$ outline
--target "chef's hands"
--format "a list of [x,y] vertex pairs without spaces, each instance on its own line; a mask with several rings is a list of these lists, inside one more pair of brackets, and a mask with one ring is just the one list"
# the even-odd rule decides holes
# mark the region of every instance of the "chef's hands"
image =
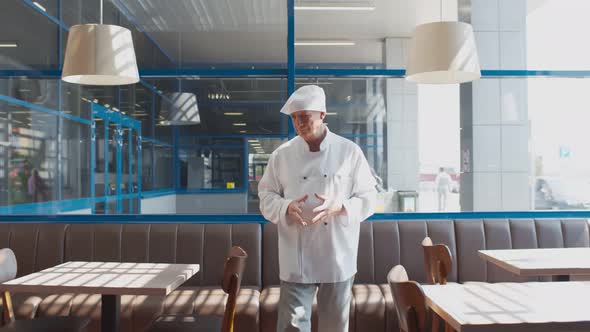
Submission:
[[313,213],[316,213],[315,217],[311,220],[311,224],[315,224],[316,222],[320,222],[324,221],[330,217],[338,215],[343,212],[343,204],[341,200],[337,199],[330,198],[316,193],[315,195],[322,203],[321,205],[313,209]]
[[287,215],[291,216],[293,220],[294,220],[298,223],[306,227],[308,223],[302,219],[301,215],[302,211],[301,206],[307,199],[309,195],[306,195],[302,197],[292,201],[289,205],[287,209]]

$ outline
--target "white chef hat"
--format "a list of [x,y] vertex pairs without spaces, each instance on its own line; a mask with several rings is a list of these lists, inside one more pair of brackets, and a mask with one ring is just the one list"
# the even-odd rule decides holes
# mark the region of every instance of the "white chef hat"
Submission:
[[322,88],[316,85],[305,85],[293,92],[282,108],[280,112],[289,115],[294,112],[305,110],[308,111],[315,111],[326,112],[326,99],[324,91]]

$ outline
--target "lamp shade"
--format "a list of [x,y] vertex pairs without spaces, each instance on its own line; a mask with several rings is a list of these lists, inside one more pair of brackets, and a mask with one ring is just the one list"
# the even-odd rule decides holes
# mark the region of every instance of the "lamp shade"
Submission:
[[434,84],[440,84],[461,83],[475,80],[481,77],[479,61],[472,27],[468,23],[452,21],[454,22],[439,22],[423,24],[416,27],[413,33],[406,66],[406,79],[417,83]]
[[69,33],[66,49],[62,74],[62,80],[71,83],[87,85],[118,85],[133,84],[139,82],[139,77],[132,37],[130,30],[116,25],[90,24],[71,26]]
[[194,125],[200,123],[200,117],[196,97],[194,93],[181,92],[176,93],[171,93],[167,95],[172,101],[172,106],[168,113],[167,119],[161,122],[161,124],[168,125]]

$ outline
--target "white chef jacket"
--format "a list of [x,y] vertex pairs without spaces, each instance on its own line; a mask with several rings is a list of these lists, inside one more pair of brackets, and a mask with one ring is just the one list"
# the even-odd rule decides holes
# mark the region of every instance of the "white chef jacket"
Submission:
[[[318,152],[311,152],[305,140],[298,136],[283,144],[272,153],[265,172],[259,184],[260,210],[266,219],[278,225],[280,279],[287,282],[308,283],[330,283],[344,281],[355,275],[356,270],[360,223],[373,214],[376,196],[375,181],[368,164],[360,148],[351,141],[332,133],[325,127],[327,132]],[[315,197],[315,193],[332,198],[339,197],[342,201],[346,212],[329,218],[324,222],[319,222],[312,225],[302,226],[286,214],[288,205],[294,200],[307,194],[308,198],[303,209],[302,218],[309,222],[313,217],[312,209],[322,203]]]

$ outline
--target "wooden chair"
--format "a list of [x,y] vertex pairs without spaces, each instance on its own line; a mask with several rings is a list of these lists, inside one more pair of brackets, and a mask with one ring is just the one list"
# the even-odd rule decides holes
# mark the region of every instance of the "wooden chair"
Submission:
[[409,280],[408,276],[405,269],[402,265],[397,265],[388,272],[387,278],[392,293],[399,322],[400,330],[404,332],[425,332],[427,329],[427,310],[425,302],[425,297],[421,287],[417,282]]
[[432,241],[428,236],[422,241],[422,245],[424,253],[424,259],[427,283],[432,284],[447,284],[447,278],[452,269],[452,257],[449,248],[443,244],[438,244],[434,245]]
[[[424,254],[424,262],[427,282],[430,284],[439,284],[443,285],[447,283],[448,276],[452,269],[452,257],[448,246],[441,244],[434,245],[430,237],[425,237],[422,243]],[[432,315],[432,331],[439,331],[440,317],[434,313]],[[445,323],[445,330],[449,330],[451,326]]]
[[221,283],[221,287],[228,295],[223,317],[213,316],[202,316],[164,315],[157,318],[155,322],[149,330],[149,332],[176,332],[180,331],[203,332],[220,332],[233,332],[237,296],[239,291],[244,270],[246,265],[247,254],[240,246],[234,246],[230,250],[225,262],[223,275]]
[[[30,331],[47,332],[75,332],[84,331],[91,320],[87,318],[75,317],[65,317],[59,316],[33,319],[31,320],[15,320],[14,310],[10,293],[7,291],[2,291],[2,325],[0,332],[26,332]],[[0,283],[6,282],[15,278],[17,271],[17,262],[13,251],[8,248],[0,249]]]

